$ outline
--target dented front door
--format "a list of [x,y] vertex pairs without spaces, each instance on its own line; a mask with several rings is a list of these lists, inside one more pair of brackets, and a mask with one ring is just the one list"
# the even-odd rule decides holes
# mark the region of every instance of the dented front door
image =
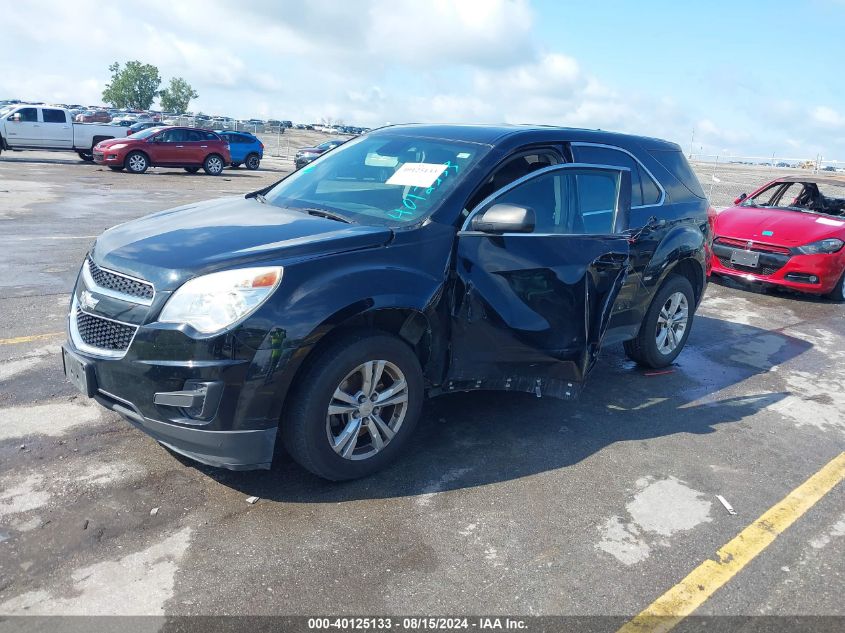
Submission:
[[[484,201],[471,215],[459,235],[456,256],[456,282],[450,305],[452,331],[449,373],[442,390],[493,389],[525,391],[565,398],[575,397],[595,361],[617,296],[625,280],[629,261],[629,242],[626,233],[630,204],[630,171],[618,168],[572,164],[544,168],[511,184]],[[536,218],[532,232],[492,232],[474,229],[473,219],[498,203],[530,208]]]

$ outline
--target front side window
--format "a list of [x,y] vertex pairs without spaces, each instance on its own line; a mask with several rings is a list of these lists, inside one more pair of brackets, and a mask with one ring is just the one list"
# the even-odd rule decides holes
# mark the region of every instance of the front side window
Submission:
[[535,233],[579,234],[590,235],[614,233],[620,180],[618,172],[584,168],[580,169],[558,169],[539,175],[520,184],[493,199],[485,208],[500,203],[532,208],[535,214]]
[[169,143],[177,143],[184,142],[186,138],[185,130],[179,129],[170,129],[162,132],[156,139],[158,142]]
[[268,192],[265,197],[271,203],[285,207],[329,210],[354,222],[399,226],[417,223],[430,215],[463,178],[472,166],[491,149],[488,145],[466,142],[405,136],[378,135],[354,139],[323,155],[307,166],[292,174]]
[[63,124],[67,122],[65,113],[63,110],[53,109],[46,109],[46,108],[42,110],[44,122],[47,123],[61,123]]
[[19,115],[19,120],[22,122],[38,122],[37,109],[35,108],[22,108],[15,113],[10,116],[15,117],[15,115]]

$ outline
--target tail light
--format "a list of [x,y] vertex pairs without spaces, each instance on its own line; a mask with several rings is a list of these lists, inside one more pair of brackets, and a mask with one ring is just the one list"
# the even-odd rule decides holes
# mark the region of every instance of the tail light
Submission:
[[264,146],[263,142],[260,142],[259,140],[259,145],[261,150],[263,150],[265,146]]

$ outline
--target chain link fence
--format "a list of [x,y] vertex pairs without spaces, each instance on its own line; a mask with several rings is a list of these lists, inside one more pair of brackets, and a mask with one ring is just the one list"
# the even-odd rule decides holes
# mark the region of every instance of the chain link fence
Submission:
[[689,161],[712,205],[717,208],[731,206],[742,193],[750,193],[771,180],[785,176],[824,174],[831,174],[845,171],[845,161],[827,160],[819,156],[810,159],[804,158],[781,158],[776,155],[767,157],[727,156],[694,154],[689,156]]

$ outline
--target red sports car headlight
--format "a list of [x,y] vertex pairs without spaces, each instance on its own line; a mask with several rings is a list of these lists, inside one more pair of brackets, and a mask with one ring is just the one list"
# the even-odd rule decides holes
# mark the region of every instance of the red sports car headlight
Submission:
[[799,253],[811,255],[820,254],[829,254],[839,251],[845,244],[843,241],[835,238],[830,238],[815,242],[796,248]]

